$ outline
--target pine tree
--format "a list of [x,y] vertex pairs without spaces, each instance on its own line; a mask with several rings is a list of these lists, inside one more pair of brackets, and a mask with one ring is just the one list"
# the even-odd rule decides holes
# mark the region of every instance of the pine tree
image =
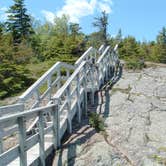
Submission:
[[122,42],[122,32],[120,28],[115,38],[115,40],[118,44]]
[[22,40],[28,39],[30,35],[33,31],[32,29],[30,16],[27,13],[27,9],[26,9],[24,4],[24,0],[14,0],[14,5],[11,6],[7,12],[8,13],[9,13],[8,17],[7,26],[7,30],[12,33],[13,39],[14,44],[18,44],[21,43]]
[[70,23],[70,26],[69,26],[71,33],[71,37],[72,35],[74,42],[76,40],[76,36],[80,34],[80,32],[79,32],[81,28],[79,25],[80,24],[74,23]]
[[166,63],[166,27],[163,27],[161,31],[160,33],[159,31],[159,35],[157,37],[157,42],[159,50],[159,59],[161,63]]
[[0,22],[0,39],[1,37],[2,36],[4,32],[5,26],[4,24]]
[[102,42],[103,42],[106,46],[108,42],[107,37],[107,32],[108,20],[108,16],[105,11],[103,11],[101,16],[96,18],[95,17],[95,22],[92,24],[99,29],[99,35]]

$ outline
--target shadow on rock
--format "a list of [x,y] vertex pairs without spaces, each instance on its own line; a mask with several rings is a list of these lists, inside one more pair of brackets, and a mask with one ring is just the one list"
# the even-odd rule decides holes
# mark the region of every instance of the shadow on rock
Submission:
[[[70,135],[66,133],[63,140],[62,141],[62,145],[60,149],[56,152],[52,158],[47,165],[60,166],[65,165],[70,166],[74,166],[76,158],[83,154],[87,152],[87,147],[85,143],[95,134],[97,133],[96,130],[89,125],[89,120],[87,116],[84,116],[80,124],[78,124],[75,117],[73,120],[73,131],[72,135]],[[112,76],[110,80],[111,81],[106,82],[104,87],[102,87],[100,91],[97,92],[95,96],[95,103],[96,104],[92,105],[88,103],[88,113],[92,112],[96,112],[97,114],[101,114],[104,118],[108,117],[109,113],[110,97],[109,90],[113,87],[114,83],[115,85],[121,77],[122,75],[122,69],[123,69],[122,65],[117,65],[119,66],[114,69],[112,69]],[[80,151],[78,150],[79,146],[83,146],[81,145],[85,145]],[[103,110],[103,105],[105,105],[105,107]]]

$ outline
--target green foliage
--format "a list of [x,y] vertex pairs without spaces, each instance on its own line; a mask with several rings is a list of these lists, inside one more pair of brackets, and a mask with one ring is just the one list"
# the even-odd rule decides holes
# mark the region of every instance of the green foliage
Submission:
[[[166,63],[166,28],[164,27],[159,33],[157,37],[157,42],[153,41],[149,42],[141,42],[143,43],[136,41],[135,37],[129,36],[122,39],[119,45],[119,50],[120,58],[121,58],[130,62],[129,63],[133,66],[138,66],[138,69],[141,64],[136,65],[137,61],[139,64],[140,59],[142,59],[146,61],[158,62],[162,63]],[[112,43],[115,45],[116,42],[117,44],[117,36],[114,40],[113,38],[111,42]],[[134,59],[136,60],[133,60]]]
[[126,67],[129,69],[135,70],[138,69],[140,70],[146,67],[146,66],[143,60],[141,60],[134,58],[136,59],[132,58],[134,59],[127,59],[126,63]]
[[91,114],[90,112],[89,119],[89,123],[91,127],[95,128],[97,132],[104,131],[104,121],[102,117],[98,114],[94,112],[92,112]]
[[32,29],[30,16],[26,13],[27,11],[24,4],[24,0],[14,0],[14,5],[11,6],[8,11],[8,18],[7,25],[8,31],[12,33],[13,38],[13,42],[16,44],[21,43],[22,40],[24,39],[28,39],[30,35],[33,31]]
[[107,35],[107,30],[108,26],[107,28],[108,24],[108,16],[105,11],[102,11],[101,16],[100,17],[96,17],[94,23],[93,21],[93,25],[99,29],[98,35],[100,36],[100,41],[102,41],[106,46],[108,41],[107,40],[108,33]]
[[124,38],[120,44],[119,51],[120,57],[124,59],[136,57],[140,57],[141,56],[140,54],[139,45],[134,37],[130,36],[129,36],[125,38]]
[[162,63],[166,63],[166,27],[163,27],[161,31],[160,31],[158,36],[157,37],[157,41],[159,49],[159,61]]
[[49,35],[48,33],[46,38],[46,36],[41,38],[41,42],[40,46],[42,47],[41,50],[42,55],[46,58],[45,59],[55,58],[59,57],[61,60],[61,57],[66,56],[80,56],[85,50],[85,45],[84,36],[80,31],[80,29],[79,24],[75,24],[69,23],[68,18],[68,17],[64,15],[60,18],[56,17],[55,20],[55,25],[48,25],[50,26],[45,25],[44,27],[49,27]]
[[24,89],[32,84],[34,80],[29,76],[29,71],[24,69],[22,66],[9,63],[10,62],[4,62],[0,64],[0,99],[4,98],[5,97],[13,95],[18,92],[24,90]]
[[[88,35],[82,34],[80,25],[76,23],[70,23],[68,16],[64,15],[61,17],[55,17],[54,24],[47,22],[43,24],[39,21],[31,17],[27,14],[27,10],[24,4],[24,0],[13,0],[14,4],[8,9],[8,19],[6,23],[0,23],[0,98],[11,96],[16,93],[21,91],[33,82],[33,78],[37,79],[54,64],[58,61],[66,62],[72,64],[76,61],[89,46],[93,46],[97,48],[103,43],[107,44],[109,43],[112,47],[119,42],[119,50],[120,58],[125,60],[127,63],[127,67],[131,69],[140,69],[145,67],[144,61],[149,61],[166,63],[166,28],[164,27],[158,34],[156,41],[148,42],[138,42],[134,37],[130,36],[123,38],[122,31],[120,30],[115,38],[109,38],[107,31],[108,31],[108,15],[103,11],[99,17],[95,18],[93,25],[98,28],[98,32],[93,32]],[[92,115],[91,123],[94,127],[97,124],[96,128],[100,128],[100,118],[96,115]]]
[[159,164],[166,165],[166,158],[160,156],[156,154],[155,154],[150,157],[154,160]]

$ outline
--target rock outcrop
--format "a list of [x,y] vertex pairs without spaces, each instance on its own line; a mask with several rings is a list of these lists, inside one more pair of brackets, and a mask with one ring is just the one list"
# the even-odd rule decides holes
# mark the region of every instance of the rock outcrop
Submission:
[[98,133],[88,125],[88,120],[84,119],[81,125],[76,125],[72,135],[63,143],[62,148],[57,152],[52,165],[96,166],[128,166],[132,165],[139,166],[162,166],[166,165],[166,67],[151,67],[138,72],[123,71],[123,74],[120,80],[114,85],[112,89],[98,92],[96,99],[96,107],[89,107],[89,111],[96,111],[104,117],[105,121],[105,131]]

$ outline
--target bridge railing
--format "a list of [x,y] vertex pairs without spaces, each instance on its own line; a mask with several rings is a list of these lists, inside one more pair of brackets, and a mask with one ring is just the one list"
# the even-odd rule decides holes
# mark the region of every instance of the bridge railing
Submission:
[[[22,111],[18,113],[14,113],[0,118],[0,124],[6,127],[17,126],[18,126],[18,133],[17,133],[19,140],[18,139],[18,144],[4,152],[0,154],[0,166],[4,166],[10,163],[12,166],[12,161],[19,157],[20,161],[18,159],[17,163],[24,166],[31,164],[27,159],[28,158],[27,153],[29,149],[38,144],[39,152],[39,157],[41,165],[45,165],[45,160],[48,154],[48,149],[52,148],[57,148],[57,129],[58,131],[57,124],[58,120],[56,105],[52,104],[52,105],[47,106],[34,109],[27,111]],[[38,122],[38,131],[36,134],[29,137],[26,134],[26,129],[27,121],[33,117],[38,117],[39,121]],[[53,117],[53,122],[49,127],[45,127],[43,121],[44,121],[44,117],[46,113],[50,113]],[[45,141],[45,135],[51,131],[52,131],[54,139],[52,143],[46,148]]]
[[[13,161],[19,156],[20,158],[20,163],[23,165],[29,165],[29,161],[27,160],[29,157],[29,150],[38,144],[39,154],[38,163],[42,163],[40,164],[43,165],[46,157],[49,152],[50,148],[57,148],[60,144],[60,142],[66,130],[70,133],[72,132],[72,119],[77,115],[78,124],[81,120],[81,116],[83,113],[87,114],[87,93],[91,93],[91,103],[94,104],[94,99],[95,93],[100,87],[104,82],[104,81],[108,79],[111,74],[111,69],[115,66],[118,61],[117,46],[111,50],[110,46],[106,47],[102,46],[98,51],[92,48],[77,61],[76,66],[68,65],[67,64],[58,62],[47,72],[34,84],[20,97],[20,102],[21,104],[0,108],[0,115],[5,115],[0,118],[0,128],[4,130],[0,130],[0,165],[5,165]],[[32,97],[34,93],[38,93],[40,87],[45,83],[47,83],[47,89],[44,93],[44,95],[51,93],[53,84],[58,84],[59,77],[63,78],[61,74],[57,74],[64,66],[68,68],[68,74],[66,74],[66,78],[68,78],[65,83],[61,84],[60,88],[55,91],[44,107],[37,103],[38,107],[34,109],[32,105],[28,111],[24,105],[26,100]],[[18,140],[15,146],[9,149],[4,149],[3,144],[5,137],[12,134],[15,138],[19,137],[19,142]],[[49,148],[46,144],[45,138],[48,133],[53,136],[53,142],[49,144]],[[29,126],[31,126],[35,124],[37,129],[35,133],[29,135],[27,131],[29,131]],[[38,96],[38,102],[43,99],[41,96]],[[49,115],[49,124],[46,118],[46,115]],[[70,70],[74,70],[74,71],[70,76]],[[3,114],[6,108],[6,114]],[[98,53],[98,57],[94,56]],[[4,133],[6,130],[6,136]]]
[[[70,76],[71,72],[71,70],[73,70],[76,68],[73,66],[62,62],[58,62],[52,67],[43,75],[29,88],[19,97],[19,103],[23,103],[24,104],[26,109],[30,109],[44,105],[46,105],[51,99],[51,98],[56,91],[61,87],[63,81],[64,82]],[[63,76],[61,71],[62,69],[65,70],[66,74],[67,75]]]
[[[4,149],[3,144],[3,140],[4,138],[9,136],[16,132],[17,130],[18,132],[18,127],[17,125],[9,126],[11,127],[7,126],[3,125],[5,124],[0,124],[0,154],[3,153]],[[22,104],[13,104],[15,105],[11,105],[0,107],[0,117],[2,117],[12,114],[16,113],[21,112],[24,110],[24,105]]]
[[70,134],[72,131],[72,120],[76,113],[77,115],[77,119],[80,124],[81,118],[82,110],[84,110],[86,114],[87,108],[87,93],[86,89],[87,83],[86,81],[87,77],[86,77],[89,72],[90,72],[87,68],[87,64],[84,60],[74,72],[64,85],[63,85],[61,89],[60,88],[56,94],[55,94],[53,98],[54,102],[58,105],[59,119],[60,119],[62,124],[60,125],[61,127],[61,133],[59,133],[60,137],[61,138],[66,130],[67,128]]

